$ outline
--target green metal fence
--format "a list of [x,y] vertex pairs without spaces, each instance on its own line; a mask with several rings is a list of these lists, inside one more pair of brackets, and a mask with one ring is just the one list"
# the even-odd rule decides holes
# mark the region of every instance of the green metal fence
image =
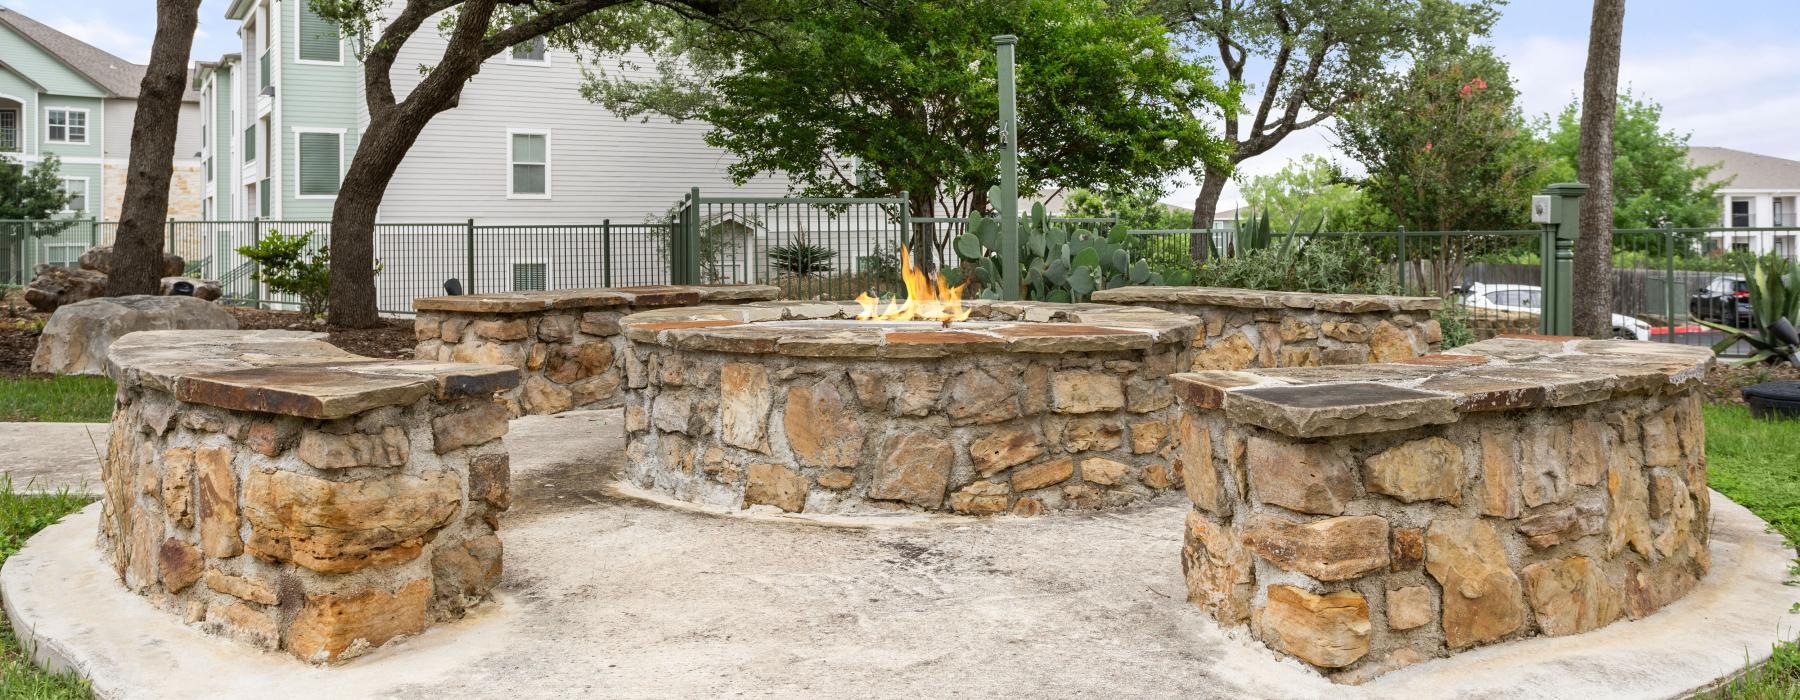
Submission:
[[912,227],[906,195],[889,198],[788,198],[703,196],[696,187],[678,205],[672,223],[673,282],[684,284],[714,284],[749,283],[778,285],[787,299],[849,299],[863,293],[888,294],[904,291],[899,278],[899,249],[913,237],[907,234]]

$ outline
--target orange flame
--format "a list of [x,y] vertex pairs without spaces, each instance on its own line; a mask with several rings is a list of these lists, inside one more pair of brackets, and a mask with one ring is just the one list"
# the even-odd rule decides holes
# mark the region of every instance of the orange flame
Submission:
[[940,277],[932,277],[913,265],[911,256],[906,246],[900,248],[901,274],[907,293],[904,301],[892,300],[883,308],[880,300],[866,293],[856,298],[863,311],[857,316],[857,320],[880,320],[903,321],[920,320],[950,322],[967,320],[971,311],[962,307],[961,301],[966,282],[952,287],[946,285]]

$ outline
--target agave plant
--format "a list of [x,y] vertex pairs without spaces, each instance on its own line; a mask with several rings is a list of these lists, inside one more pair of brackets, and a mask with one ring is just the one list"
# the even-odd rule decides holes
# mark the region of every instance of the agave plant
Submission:
[[1766,256],[1745,267],[1745,276],[1753,315],[1751,328],[1739,328],[1699,319],[1695,321],[1725,334],[1725,338],[1713,346],[1715,354],[1722,353],[1739,342],[1747,343],[1754,351],[1742,364],[1787,362],[1800,368],[1800,333],[1796,333],[1795,322],[1800,319],[1800,269],[1787,260]]

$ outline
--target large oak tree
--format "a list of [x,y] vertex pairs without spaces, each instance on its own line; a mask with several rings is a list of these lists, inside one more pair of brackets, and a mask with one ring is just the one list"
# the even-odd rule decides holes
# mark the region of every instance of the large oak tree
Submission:
[[[1247,95],[1255,95],[1254,107],[1235,104],[1214,114],[1222,120],[1229,150],[1223,162],[1209,162],[1203,170],[1192,219],[1193,228],[1210,228],[1220,195],[1238,163],[1269,151],[1291,134],[1322,123],[1387,80],[1388,65],[1424,50],[1465,41],[1470,35],[1485,34],[1496,17],[1495,5],[1503,0],[1169,0],[1160,0],[1161,10],[1192,53],[1218,61],[1230,83],[1244,87]],[[1198,260],[1207,254],[1204,237],[1193,237],[1191,254]],[[1258,78],[1249,70],[1268,70]]]
[[[365,327],[378,324],[374,278],[374,229],[378,208],[403,158],[435,116],[458,105],[463,90],[490,58],[539,36],[554,35],[560,44],[592,39],[609,43],[608,24],[626,19],[608,10],[639,3],[629,0],[308,0],[320,15],[334,21],[361,46],[368,119],[335,201],[331,219],[330,256],[333,266],[330,282],[328,321],[336,326]],[[442,52],[430,66],[396,66],[401,50],[422,31],[438,31],[446,41]],[[647,0],[641,4],[657,5],[683,16],[719,16],[734,0]],[[394,70],[410,70],[421,69],[425,76],[405,95],[395,94]]]
[[155,294],[161,290],[162,256],[179,115],[188,77],[188,63],[202,0],[157,0],[157,25],[152,44],[150,60],[140,86],[131,134],[127,179],[107,287],[108,295]]

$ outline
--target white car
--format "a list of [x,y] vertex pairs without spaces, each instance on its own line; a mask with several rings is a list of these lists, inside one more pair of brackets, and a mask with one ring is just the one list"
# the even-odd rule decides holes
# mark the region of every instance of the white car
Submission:
[[[1484,308],[1538,314],[1542,305],[1542,291],[1540,287],[1527,285],[1473,283],[1459,290],[1463,306],[1476,309]],[[1613,337],[1646,341],[1651,340],[1651,326],[1647,322],[1619,314],[1611,314]]]

